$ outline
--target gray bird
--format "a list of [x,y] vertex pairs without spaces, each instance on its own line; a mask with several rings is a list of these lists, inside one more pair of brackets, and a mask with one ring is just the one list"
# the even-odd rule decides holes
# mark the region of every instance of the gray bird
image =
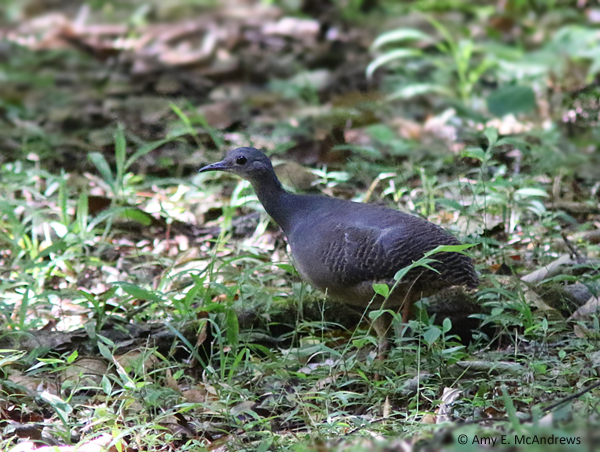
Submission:
[[[375,309],[381,307],[384,298],[374,293],[373,285],[383,283],[394,289],[385,303],[385,308],[403,308],[403,322],[407,321],[413,303],[423,297],[429,296],[446,287],[461,285],[474,289],[478,284],[478,278],[470,258],[458,252],[440,252],[430,257],[436,261],[428,264],[433,270],[422,267],[412,268],[397,285],[394,277],[397,272],[422,258],[425,253],[441,245],[460,245],[459,240],[442,228],[417,216],[375,205],[359,203],[322,196],[293,194],[284,190],[274,171],[270,159],[258,149],[243,147],[229,151],[223,160],[201,168],[198,172],[223,171],[235,174],[250,182],[266,211],[282,229],[290,246],[292,259],[302,278],[331,297],[352,306]],[[385,335],[390,323],[374,324],[378,336]]]

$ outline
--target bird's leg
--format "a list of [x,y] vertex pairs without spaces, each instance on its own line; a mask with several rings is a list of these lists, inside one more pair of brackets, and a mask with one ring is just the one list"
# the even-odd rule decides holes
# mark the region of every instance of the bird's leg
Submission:
[[402,306],[402,322],[405,326],[406,325],[410,319],[412,315],[412,310],[414,303],[414,301],[412,297],[407,297],[404,301],[403,305]]
[[377,336],[378,342],[378,353],[377,358],[382,361],[384,360],[386,356],[389,349],[389,333],[391,329],[392,321],[392,316],[388,311],[384,311],[372,322],[372,326]]
[[422,294],[422,290],[421,292],[416,285],[418,280],[423,274],[422,272],[419,276],[412,281],[401,304],[402,316],[402,324],[406,327],[413,313],[413,309],[414,303],[420,299]]
[[[390,343],[389,342],[390,332],[392,328],[393,315],[388,311],[384,311],[372,322],[372,326],[378,338],[378,360],[384,360],[389,350]],[[405,297],[401,306],[402,317],[402,327],[407,329],[409,320],[412,317],[414,304],[419,298],[418,294],[410,292]]]

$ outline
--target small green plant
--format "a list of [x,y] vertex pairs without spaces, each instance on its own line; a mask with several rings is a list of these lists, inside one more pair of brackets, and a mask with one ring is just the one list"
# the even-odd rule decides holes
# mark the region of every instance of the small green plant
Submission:
[[546,208],[540,200],[548,197],[546,190],[540,187],[525,186],[535,182],[519,177],[507,177],[505,165],[496,160],[495,155],[506,145],[523,148],[528,146],[521,139],[509,137],[499,139],[497,129],[489,128],[484,131],[488,144],[486,148],[468,148],[463,152],[463,156],[476,159],[480,162],[480,167],[475,170],[478,174],[478,182],[472,185],[474,199],[470,209],[472,214],[488,213],[494,215],[500,215],[506,228],[507,232],[514,232],[517,225],[522,223],[525,212],[534,213],[539,219],[546,216]]
[[311,172],[319,178],[315,181],[315,185],[322,185],[328,188],[334,187],[341,183],[348,181],[350,177],[349,173],[342,171],[328,171],[326,166],[322,169],[312,169]]
[[[488,112],[497,117],[502,117],[511,114],[531,113],[537,107],[536,90],[546,85],[557,71],[563,73],[570,64],[588,64],[586,84],[600,71],[600,59],[593,50],[598,44],[598,39],[593,30],[582,26],[566,25],[560,29],[536,51],[528,53],[521,48],[509,47],[488,37],[483,41],[470,36],[456,36],[459,32],[451,32],[449,28],[431,16],[425,17],[437,32],[440,38],[413,28],[403,28],[383,33],[373,43],[372,50],[382,52],[367,66],[366,75],[371,78],[376,70],[383,66],[395,68],[395,78],[399,80],[388,99],[405,99],[424,94],[444,95],[452,103],[453,99],[460,100],[459,110],[471,117],[481,119],[475,112],[483,113],[482,106],[486,106]],[[497,86],[491,89],[484,88],[480,81],[485,77],[487,81],[493,80]],[[438,53],[434,55],[422,49],[433,45]]]
[[[447,28],[441,23],[429,16],[428,20],[444,39],[439,41],[432,36],[416,29],[401,29],[385,33],[376,39],[372,46],[372,50],[377,50],[394,43],[417,41],[428,44],[435,44],[441,55],[436,59],[428,60],[425,53],[421,49],[407,46],[399,47],[386,51],[372,62],[366,69],[367,76],[371,77],[378,68],[399,60],[407,60],[412,61],[416,64],[411,68],[410,64],[403,65],[405,71],[415,71],[407,76],[413,80],[391,94],[390,99],[407,99],[417,95],[432,93],[458,97],[464,104],[469,104],[472,99],[473,90],[475,85],[485,73],[495,65],[495,61],[485,57],[484,49],[475,45],[472,39],[455,39]],[[418,82],[417,71],[422,71],[430,60],[435,66],[435,71],[431,76],[431,82]],[[453,86],[457,87],[457,92],[453,92]],[[453,63],[448,65],[448,59]]]

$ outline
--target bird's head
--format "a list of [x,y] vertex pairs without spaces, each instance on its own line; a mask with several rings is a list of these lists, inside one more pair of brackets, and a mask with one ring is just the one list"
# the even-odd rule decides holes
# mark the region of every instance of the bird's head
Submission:
[[235,174],[244,179],[252,181],[256,181],[264,177],[266,174],[273,173],[273,167],[268,157],[262,152],[254,148],[248,147],[241,147],[228,152],[223,160],[206,166],[200,169],[199,172],[216,171],[222,171]]

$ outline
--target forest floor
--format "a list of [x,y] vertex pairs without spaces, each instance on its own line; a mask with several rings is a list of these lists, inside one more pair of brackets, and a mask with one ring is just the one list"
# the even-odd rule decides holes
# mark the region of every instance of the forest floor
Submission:
[[[71,1],[7,0],[0,27],[0,451],[78,451],[473,450],[489,448],[588,451],[600,446],[600,318],[600,107],[600,9],[585,2],[509,2],[286,1]],[[406,329],[396,318],[390,354],[380,362],[366,313],[351,311],[302,282],[291,265],[282,233],[269,219],[246,181],[196,170],[240,145],[262,148],[272,157],[279,177],[290,190],[382,204],[421,216],[450,230],[468,245],[482,284],[472,295],[444,293],[424,300]]]

